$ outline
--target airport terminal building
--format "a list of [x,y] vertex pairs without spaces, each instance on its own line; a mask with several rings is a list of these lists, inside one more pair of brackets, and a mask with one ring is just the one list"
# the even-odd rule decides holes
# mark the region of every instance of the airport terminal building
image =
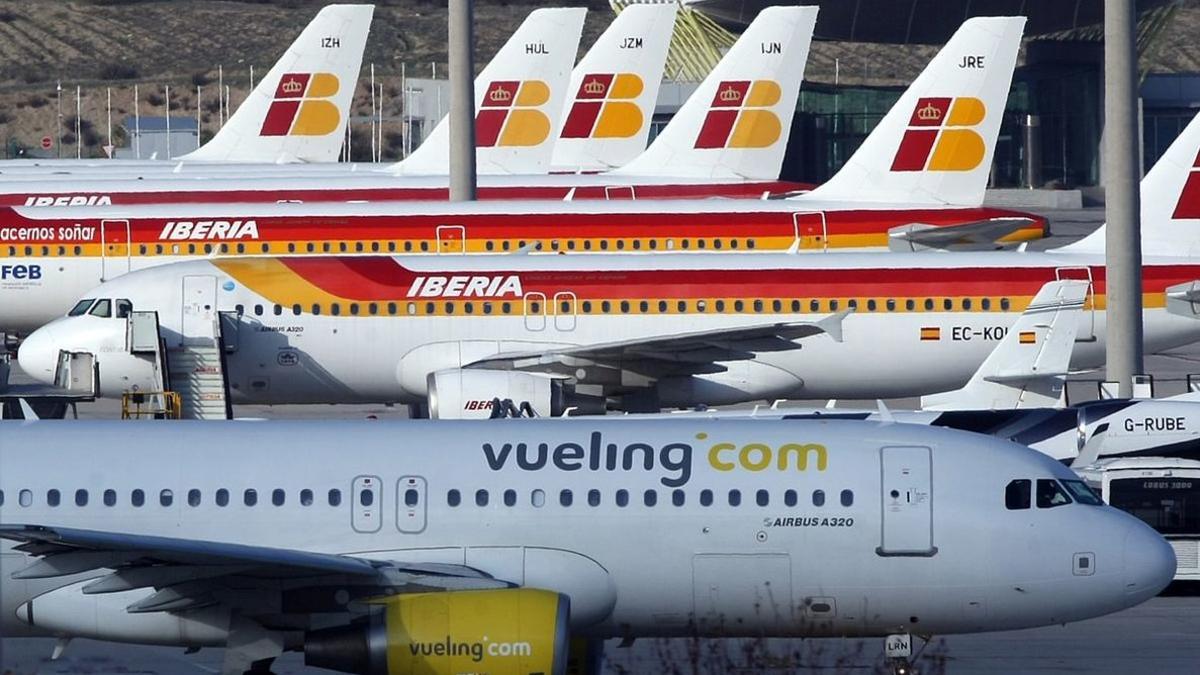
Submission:
[[[807,2],[821,7],[781,178],[818,184],[833,176],[963,20],[972,16],[1016,14],[1028,16],[1024,41],[995,152],[991,186],[1081,190],[1087,196],[1102,182],[1103,81],[1102,0],[1015,0],[961,1],[828,0]],[[1145,169],[1153,164],[1200,108],[1200,49],[1192,39],[1200,27],[1200,3],[1196,0],[1139,0],[1138,35]],[[770,0],[692,0],[678,18],[687,30],[677,28],[650,138],[666,124],[740,32]],[[424,138],[448,108],[447,81],[408,79],[410,113],[405,117],[414,139]]]

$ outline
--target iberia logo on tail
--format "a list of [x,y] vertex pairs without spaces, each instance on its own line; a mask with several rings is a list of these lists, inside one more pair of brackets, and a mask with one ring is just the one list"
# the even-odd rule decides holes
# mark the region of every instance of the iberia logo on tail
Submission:
[[550,100],[550,87],[542,80],[496,81],[489,85],[476,118],[476,147],[537,146],[548,138],[550,131],[550,120],[540,108]]
[[979,166],[985,155],[985,145],[981,136],[973,129],[985,119],[986,107],[980,99],[971,97],[945,98],[927,97],[918,100],[894,159],[891,170],[899,172],[922,171],[969,171]]
[[584,77],[563,127],[561,138],[630,138],[640,131],[644,122],[644,116],[634,100],[643,92],[644,83],[638,75],[631,73],[610,73],[606,74],[589,74]]
[[694,146],[698,149],[725,148],[763,148],[771,146],[780,138],[782,129],[779,117],[768,108],[777,104],[782,96],[779,83],[769,80],[750,81],[724,81],[719,84]]
[[1195,160],[1180,195],[1174,212],[1172,216],[1173,219],[1200,219],[1200,154]]
[[287,73],[280,80],[260,132],[260,136],[284,136],[288,135],[311,136],[326,135],[336,130],[340,121],[340,113],[337,107],[330,99],[337,94],[340,86],[338,78],[330,73]]

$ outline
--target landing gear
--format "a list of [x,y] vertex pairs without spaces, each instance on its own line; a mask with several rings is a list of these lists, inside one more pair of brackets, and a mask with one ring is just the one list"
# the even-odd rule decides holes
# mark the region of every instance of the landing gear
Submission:
[[917,675],[912,666],[910,660],[912,656],[912,635],[907,633],[889,635],[885,639],[884,650],[885,660],[894,675]]

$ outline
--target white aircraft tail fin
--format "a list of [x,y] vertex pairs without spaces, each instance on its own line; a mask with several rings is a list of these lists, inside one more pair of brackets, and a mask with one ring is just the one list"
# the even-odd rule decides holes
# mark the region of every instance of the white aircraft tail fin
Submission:
[[374,5],[328,5],[318,13],[214,137],[198,149],[178,159],[202,161],[231,161],[273,163],[336,161],[343,144],[349,114],[374,9]]
[[561,122],[553,149],[551,165],[555,171],[587,171],[608,170],[626,164],[645,150],[677,13],[677,5],[672,4],[632,4],[621,11],[572,72]]
[[829,181],[795,200],[864,201],[942,205],[978,206],[982,203],[1004,108],[1006,103],[1025,22],[1024,17],[980,17],[967,19],[844,165]]
[[[1141,242],[1143,255],[1200,257],[1200,115],[1198,113],[1143,178],[1140,185]],[[1102,226],[1083,239],[1057,250],[1102,253],[1105,249],[1106,226]]]
[[[546,174],[549,170],[552,151],[572,66],[579,46],[586,8],[539,8],[531,13],[475,80],[476,140],[477,173],[482,174]],[[449,171],[449,121],[445,116],[412,154],[391,168],[396,175],[447,175]]]
[[1059,405],[1070,361],[1089,284],[1082,280],[1058,280],[1043,286],[1026,309],[965,386],[961,389],[922,397],[922,408],[933,410],[1002,409],[1053,407]]
[[763,9],[726,55],[690,97],[647,150],[611,175],[665,175],[704,178],[778,180],[816,20],[817,7],[774,6]]

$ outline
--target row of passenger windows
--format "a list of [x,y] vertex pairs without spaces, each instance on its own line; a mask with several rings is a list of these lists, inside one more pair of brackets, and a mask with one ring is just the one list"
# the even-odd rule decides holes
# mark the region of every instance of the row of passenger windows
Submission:
[[[648,508],[660,504],[659,490],[647,489],[638,494],[625,489],[618,489],[611,494],[611,503],[619,507],[626,507],[637,501]],[[743,506],[742,490],[732,489],[721,495],[709,489],[703,489],[693,496],[701,506],[708,507],[722,500],[731,507]],[[589,489],[579,494],[579,505],[586,504],[591,507],[598,507],[607,502],[601,489]],[[662,504],[669,503],[674,506],[684,506],[688,501],[688,492],[682,489],[674,489],[663,493]],[[765,507],[771,504],[771,491],[760,489],[747,493],[745,503]],[[484,507],[489,506],[492,496],[488,489],[478,489],[470,496],[475,506]],[[515,507],[520,500],[517,490],[507,489],[499,493],[498,498],[504,506]],[[557,495],[557,503],[563,507],[572,507],[576,502],[576,493],[569,489],[561,489]],[[539,508],[547,505],[547,492],[541,489],[535,489],[529,492],[529,504]],[[450,507],[458,507],[464,504],[464,494],[457,489],[447,491],[446,502]],[[790,489],[783,492],[782,501],[785,506],[794,507],[800,503],[800,493]],[[827,499],[825,490],[813,490],[810,498],[813,506],[821,507],[826,505]],[[854,502],[853,490],[845,489],[840,491],[838,499],[842,507],[851,507]],[[415,502],[409,503],[406,497],[407,506],[414,506]]]
[[[278,252],[297,253],[380,253],[448,251],[461,252],[466,247],[462,239],[448,240],[421,240],[353,242],[317,242],[277,244],[273,250],[270,242],[138,244],[131,249],[139,255],[166,255],[226,253],[249,254]],[[565,251],[690,250],[753,250],[757,248],[756,239],[747,238],[646,239],[638,239],[500,240],[487,239],[482,242],[484,251],[512,251],[531,246],[536,250]],[[84,250],[82,245],[65,246],[35,245],[11,246],[7,247],[7,256],[82,256]],[[121,251],[125,244],[107,244],[109,254]]]
[[[327,313],[334,316],[346,314],[351,316],[457,314],[541,315],[551,311],[560,315],[589,314],[656,314],[679,313],[775,313],[834,312],[844,309],[864,309],[869,312],[917,311],[918,306],[925,310],[970,311],[977,307],[983,311],[1009,311],[1012,305],[1010,298],[926,298],[922,301],[915,299],[810,299],[661,300],[579,301],[572,299],[547,302],[542,300],[496,301],[463,301],[388,303],[314,303],[310,305],[293,304],[289,309],[277,304],[270,307],[270,312],[278,317],[288,311],[294,315]],[[255,316],[263,316],[268,308],[257,303],[250,308]],[[246,314],[246,305],[239,304],[234,307],[238,314]]]
[[[159,490],[157,494],[140,489],[129,490],[126,500],[132,507],[142,507],[155,501],[162,507],[173,506],[176,498],[175,491],[168,489]],[[88,506],[91,501],[91,493],[85,489],[78,489],[65,495],[59,489],[47,489],[44,496],[46,506],[53,507],[72,503],[78,507]],[[212,494],[213,503],[220,507],[225,507],[235,500],[249,507],[258,505],[260,501],[259,491],[245,488],[240,495],[233,494],[230,490],[222,488]],[[121,501],[121,495],[115,489],[106,489],[99,493],[98,500],[106,507],[116,507]],[[303,507],[313,506],[318,498],[312,489],[301,489],[293,497]],[[274,489],[262,496],[275,506],[284,506],[288,500],[287,492],[282,489]],[[199,507],[204,503],[204,495],[200,489],[189,489],[182,496],[188,506]],[[20,507],[32,507],[36,501],[33,490],[21,489],[16,497]],[[324,496],[324,503],[331,507],[339,507],[342,502],[342,492],[338,489],[330,489]],[[374,492],[363,489],[360,493],[360,502],[365,506],[370,506],[374,500]],[[4,492],[0,489],[0,507],[5,503]]]
[[[64,493],[58,489],[47,489],[44,495],[44,504],[50,508],[73,504],[77,507],[88,507],[93,496],[86,488]],[[138,508],[155,501],[162,507],[172,507],[177,497],[174,490],[162,489],[155,493],[133,488],[125,498],[129,505]],[[256,507],[260,502],[259,490],[247,488],[238,495],[222,487],[211,494],[212,503],[219,507],[226,507],[236,500],[246,507]],[[619,488],[611,496],[612,503],[619,507],[629,506],[632,501],[640,501],[646,508],[659,505],[659,491],[650,488],[638,494]],[[713,506],[719,499],[734,507],[743,505],[743,492],[732,488],[722,496],[709,489],[702,489],[694,496],[701,506]],[[262,495],[262,502],[281,507],[289,503],[287,490],[276,488]],[[597,507],[606,501],[600,489],[590,489],[580,494],[580,504]],[[180,496],[189,507],[201,507],[205,502],[204,492],[193,487]],[[688,501],[687,491],[675,488],[663,495],[663,502],[683,507]],[[746,501],[765,508],[772,502],[769,490],[759,489],[747,494]],[[122,500],[122,495],[112,488],[99,492],[98,501],[106,507],[116,507]],[[317,495],[312,489],[300,489],[293,497],[300,506],[308,507],[316,505]],[[518,504],[518,492],[512,488],[499,492],[497,499],[506,506],[512,507]],[[344,499],[341,490],[334,488],[324,494],[324,503],[330,507],[339,507]],[[17,502],[20,507],[32,507],[35,503],[35,493],[28,488],[18,491]],[[491,501],[491,493],[486,489],[478,489],[471,495],[475,506],[486,507]],[[529,503],[536,508],[547,504],[547,493],[540,488],[529,492]],[[569,489],[558,490],[557,501],[560,506],[569,507],[575,504],[575,493]],[[452,488],[446,494],[446,504],[451,507],[458,507],[464,504],[463,492]],[[360,506],[369,507],[375,503],[375,491],[362,488],[357,494]],[[799,505],[800,495],[795,489],[783,491],[782,499],[784,506],[793,507]],[[406,506],[417,506],[420,502],[420,492],[409,488],[402,494]],[[827,503],[826,491],[814,489],[809,498],[813,506],[822,507]],[[845,489],[838,494],[838,502],[845,508],[854,504],[853,490]],[[0,489],[0,507],[6,502],[4,492]]]
[[1103,500],[1081,480],[1071,480],[1039,479],[1035,481],[1027,479],[1012,480],[1006,487],[1005,496],[1006,508],[1010,510],[1021,510],[1030,509],[1033,502],[1039,509],[1059,507],[1074,502],[1087,505],[1103,505]]

